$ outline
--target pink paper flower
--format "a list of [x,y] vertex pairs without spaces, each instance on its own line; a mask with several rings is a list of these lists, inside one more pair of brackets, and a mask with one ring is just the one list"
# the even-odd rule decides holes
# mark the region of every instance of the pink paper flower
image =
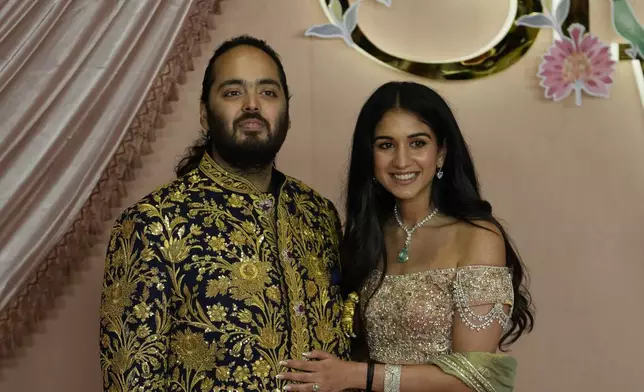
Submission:
[[554,42],[547,54],[543,56],[543,60],[540,65],[538,75],[541,79],[540,85],[545,88],[545,97],[557,102],[569,96],[574,89],[577,106],[581,105],[581,90],[592,96],[609,98],[609,87],[613,82],[612,75],[615,70],[615,62],[611,58],[609,46],[601,42],[596,36],[589,33],[585,35],[585,26],[574,23],[567,29],[571,38],[563,36]]

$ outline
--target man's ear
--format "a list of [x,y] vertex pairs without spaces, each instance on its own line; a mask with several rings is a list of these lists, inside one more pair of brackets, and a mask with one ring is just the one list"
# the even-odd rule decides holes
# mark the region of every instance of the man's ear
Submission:
[[202,102],[200,105],[200,123],[202,127],[204,130],[208,130],[207,111],[205,104]]

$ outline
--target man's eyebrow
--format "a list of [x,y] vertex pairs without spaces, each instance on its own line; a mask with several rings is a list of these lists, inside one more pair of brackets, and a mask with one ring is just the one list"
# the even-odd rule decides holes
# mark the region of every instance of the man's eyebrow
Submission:
[[219,84],[218,89],[219,90],[220,90],[225,87],[235,85],[243,85],[246,83],[242,80],[240,79],[228,79]]
[[[218,91],[225,87],[230,86],[235,86],[246,85],[247,83],[246,81],[239,79],[228,79],[219,84]],[[277,87],[281,89],[281,83],[274,79],[270,78],[263,78],[256,81],[257,85],[271,85]]]
[[260,85],[271,85],[276,87],[281,90],[282,86],[281,83],[274,79],[270,78],[264,78],[259,80],[256,82]]

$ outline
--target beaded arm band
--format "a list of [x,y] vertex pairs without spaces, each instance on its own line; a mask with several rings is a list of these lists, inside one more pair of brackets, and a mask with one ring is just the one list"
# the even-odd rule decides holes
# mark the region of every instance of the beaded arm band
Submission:
[[384,387],[384,392],[400,392],[400,382],[402,367],[399,365],[395,365],[385,364]]
[[353,292],[348,295],[347,299],[343,305],[341,325],[342,329],[347,337],[355,338],[356,336],[354,332],[354,321],[355,309],[356,305],[359,301],[359,297],[357,293]]
[[[510,318],[513,311],[514,296],[513,295],[511,279],[509,275],[504,276],[505,284],[497,284],[497,286],[507,286],[507,294],[504,295],[498,293],[493,306],[486,314],[479,314],[472,309],[471,303],[473,302],[472,293],[467,291],[465,287],[468,283],[465,283],[462,275],[463,271],[459,271],[454,282],[454,297],[456,308],[460,317],[464,324],[472,330],[478,331],[486,329],[496,321],[506,330],[509,325]],[[504,312],[504,304],[509,304],[510,308],[509,313]],[[509,298],[503,298],[507,295]]]

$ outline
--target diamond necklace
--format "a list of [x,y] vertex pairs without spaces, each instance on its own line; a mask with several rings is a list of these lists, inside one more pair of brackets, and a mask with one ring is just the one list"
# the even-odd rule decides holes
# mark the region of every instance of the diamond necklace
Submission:
[[394,209],[395,218],[400,227],[405,231],[406,235],[405,244],[399,253],[397,259],[398,263],[406,263],[409,258],[408,252],[411,241],[412,236],[415,231],[429,221],[438,213],[438,209],[436,208],[428,215],[420,221],[414,225],[411,229],[406,228],[402,221],[398,209],[397,204]]

